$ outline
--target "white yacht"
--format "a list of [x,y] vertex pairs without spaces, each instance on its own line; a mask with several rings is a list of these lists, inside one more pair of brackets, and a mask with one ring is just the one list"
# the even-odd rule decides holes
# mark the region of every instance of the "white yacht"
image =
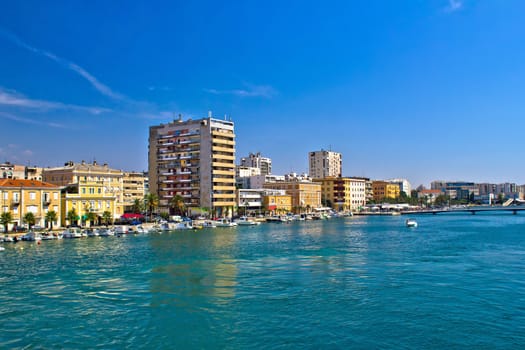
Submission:
[[80,238],[84,237],[84,236],[80,228],[76,227],[70,227],[63,231],[62,236],[64,238]]
[[228,218],[223,218],[219,220],[218,220],[216,224],[217,227],[236,227],[237,225],[237,223],[233,222]]
[[255,226],[260,224],[260,222],[250,220],[245,216],[243,216],[241,217],[234,222],[238,224],[236,225],[249,226]]

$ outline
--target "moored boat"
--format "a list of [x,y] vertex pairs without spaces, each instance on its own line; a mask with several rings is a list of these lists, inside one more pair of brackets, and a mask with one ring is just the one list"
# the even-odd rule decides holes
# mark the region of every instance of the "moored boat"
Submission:
[[250,220],[245,216],[243,216],[241,217],[234,222],[238,224],[236,225],[249,226],[256,226],[260,224],[260,222]]
[[69,228],[68,228],[62,232],[62,237],[65,238],[80,238],[84,237],[83,233],[82,233],[80,228],[76,227],[71,227]]
[[233,222],[228,218],[222,218],[216,222],[216,226],[219,227],[236,227],[237,225],[237,223]]

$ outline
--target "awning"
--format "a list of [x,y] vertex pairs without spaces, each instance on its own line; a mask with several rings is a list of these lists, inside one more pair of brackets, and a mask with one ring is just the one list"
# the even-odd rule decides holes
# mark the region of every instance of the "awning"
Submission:
[[121,216],[122,219],[136,219],[143,218],[143,216],[142,214],[132,213],[126,213]]

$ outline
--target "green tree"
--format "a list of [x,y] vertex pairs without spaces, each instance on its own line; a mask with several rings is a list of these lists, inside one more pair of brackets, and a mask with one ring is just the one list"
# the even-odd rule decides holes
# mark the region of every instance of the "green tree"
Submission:
[[36,219],[33,213],[31,212],[27,212],[23,217],[25,223],[27,223],[29,229],[30,229],[35,225],[36,221]]
[[48,222],[50,224],[50,228],[52,231],[53,227],[53,222],[55,222],[57,220],[58,216],[56,212],[52,210],[50,211],[48,211],[45,216],[46,224],[46,228]]
[[159,215],[161,218],[167,221],[169,218],[169,213],[167,212],[161,212]]
[[13,219],[11,212],[3,212],[0,216],[0,225],[1,223],[4,227],[4,233],[7,233],[8,231],[8,225]]
[[443,194],[441,194],[437,196],[434,202],[436,206],[446,206],[448,203],[450,199],[449,197]]
[[133,205],[132,209],[133,213],[139,214],[142,213],[142,212],[144,208],[144,202],[139,199],[135,199],[133,203]]
[[186,206],[184,202],[184,198],[180,195],[176,195],[170,199],[169,203],[169,207],[174,210],[174,212],[178,215],[184,216],[186,211]]
[[87,211],[85,215],[85,221],[90,223],[90,226],[94,224],[97,219],[97,215],[93,212],[91,211]]
[[112,221],[112,216],[110,212],[108,211],[104,211],[102,215],[102,218],[106,226],[107,227]]
[[150,219],[151,222],[153,217],[153,212],[155,211],[159,204],[159,199],[157,195],[153,193],[149,193],[145,196],[144,201],[145,205],[149,213]]
[[69,221],[69,225],[73,225],[77,223],[78,217],[78,216],[75,209],[74,208],[69,211],[68,211],[66,215],[66,219]]

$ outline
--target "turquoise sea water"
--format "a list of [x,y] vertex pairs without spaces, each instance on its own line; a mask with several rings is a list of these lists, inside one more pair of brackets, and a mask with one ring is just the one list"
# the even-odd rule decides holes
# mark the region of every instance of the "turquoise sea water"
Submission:
[[525,214],[418,216],[419,228],[405,228],[404,217],[358,217],[286,224],[267,224],[258,226],[131,236],[55,241],[44,241],[41,245],[25,242],[3,245],[7,250],[0,252],[0,348],[86,349],[99,348],[197,349],[410,348],[452,348],[523,349],[525,344]]

